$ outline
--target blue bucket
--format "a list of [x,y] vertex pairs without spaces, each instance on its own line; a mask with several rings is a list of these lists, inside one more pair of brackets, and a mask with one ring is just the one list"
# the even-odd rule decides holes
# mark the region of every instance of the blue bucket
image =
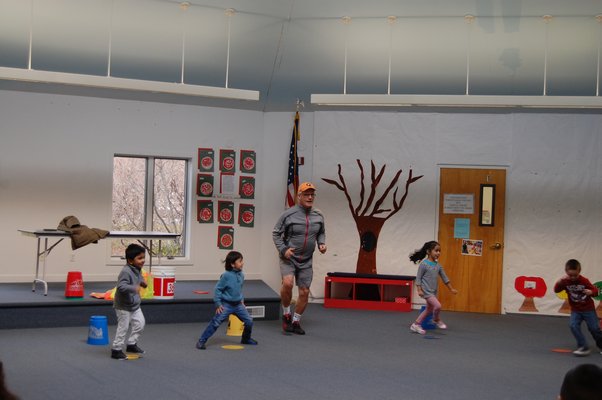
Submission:
[[89,323],[89,332],[88,336],[87,343],[91,345],[108,345],[109,343],[108,329],[107,316],[91,316]]
[[[422,321],[421,325],[423,329],[428,330],[436,329],[436,324],[432,321],[433,314],[431,313],[426,316],[426,318]],[[420,310],[420,314],[421,313],[426,309],[426,306],[422,306]]]

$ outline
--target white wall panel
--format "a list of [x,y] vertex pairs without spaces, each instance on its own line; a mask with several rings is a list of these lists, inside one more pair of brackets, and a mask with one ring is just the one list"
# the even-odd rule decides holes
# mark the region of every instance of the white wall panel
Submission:
[[[517,312],[524,298],[514,288],[514,279],[521,275],[543,277],[549,289],[544,298],[535,300],[540,313],[555,314],[561,303],[552,290],[553,284],[563,273],[564,262],[571,257],[582,261],[584,274],[594,282],[602,279],[602,268],[599,264],[602,214],[599,207],[602,184],[600,124],[602,117],[597,115],[533,113],[516,114],[512,113],[480,114],[462,113],[391,113],[319,112],[315,118],[316,148],[314,174],[321,177],[337,178],[337,163],[341,163],[354,203],[359,200],[359,171],[354,161],[359,157],[367,168],[372,158],[378,167],[387,164],[387,173],[379,187],[382,191],[395,170],[403,168],[400,184],[404,184],[410,165],[416,174],[425,174],[423,178],[410,186],[410,193],[402,210],[386,222],[379,237],[377,259],[378,272],[388,274],[415,274],[416,267],[408,259],[408,254],[424,242],[437,238],[437,205],[438,165],[499,166],[507,168],[506,229],[505,236],[503,306],[505,312]],[[317,257],[316,276],[312,291],[318,293],[323,292],[323,276],[330,271],[355,272],[359,243],[356,227],[342,192],[320,181],[318,205],[326,214],[329,249],[327,256]],[[480,288],[461,288],[466,291]]]

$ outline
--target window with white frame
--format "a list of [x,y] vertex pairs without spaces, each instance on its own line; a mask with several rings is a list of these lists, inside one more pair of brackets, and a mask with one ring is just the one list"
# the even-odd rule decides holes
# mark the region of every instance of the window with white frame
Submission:
[[[176,233],[180,234],[177,240],[163,240],[161,248],[161,255],[168,258],[183,257],[186,253],[186,222],[188,218],[187,212],[188,160],[184,159],[144,156],[131,156],[115,155],[113,166],[112,219],[112,231],[148,231]],[[132,241],[122,240],[112,240],[111,247],[111,257],[123,257],[125,248]],[[158,248],[154,245],[153,252],[158,252]]]

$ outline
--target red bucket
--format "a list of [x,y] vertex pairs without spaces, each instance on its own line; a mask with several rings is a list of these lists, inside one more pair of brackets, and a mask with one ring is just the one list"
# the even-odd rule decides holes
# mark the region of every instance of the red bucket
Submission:
[[65,297],[70,298],[84,298],[84,285],[83,280],[82,273],[78,271],[70,271],[68,273],[65,288]]
[[175,267],[167,266],[154,266],[152,270],[153,277],[154,293],[154,299],[173,299],[175,291]]

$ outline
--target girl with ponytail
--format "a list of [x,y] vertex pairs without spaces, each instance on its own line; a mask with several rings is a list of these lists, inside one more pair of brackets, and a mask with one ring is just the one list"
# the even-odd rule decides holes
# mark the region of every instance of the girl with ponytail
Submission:
[[440,276],[443,282],[453,294],[459,293],[451,284],[443,268],[438,262],[441,251],[440,244],[434,240],[424,243],[421,249],[417,250],[409,256],[410,260],[414,263],[420,262],[416,278],[416,284],[418,295],[426,300],[426,306],[424,310],[410,327],[410,331],[420,334],[426,334],[421,325],[424,320],[429,314],[433,313],[433,321],[439,329],[447,329],[447,325],[441,321],[440,316],[441,305],[437,298],[438,277]]

